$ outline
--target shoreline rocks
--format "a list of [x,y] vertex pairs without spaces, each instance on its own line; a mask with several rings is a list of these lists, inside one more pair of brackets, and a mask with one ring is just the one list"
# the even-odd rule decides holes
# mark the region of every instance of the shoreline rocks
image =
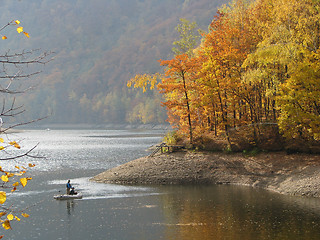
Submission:
[[289,155],[284,152],[261,153],[255,156],[246,156],[241,153],[235,153],[229,154],[217,152],[198,152],[185,151],[166,154],[161,154],[150,157],[145,157],[134,160],[120,166],[108,170],[92,178],[91,181],[106,183],[130,185],[157,185],[180,184],[229,184],[251,186],[269,190],[284,194],[300,196],[320,197],[320,155],[300,154],[293,154]]

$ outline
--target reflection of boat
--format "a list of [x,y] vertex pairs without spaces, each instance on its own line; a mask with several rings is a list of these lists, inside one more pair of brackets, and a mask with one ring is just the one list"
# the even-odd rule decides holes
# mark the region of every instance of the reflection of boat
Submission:
[[82,199],[82,194],[79,193],[75,195],[69,195],[65,194],[61,195],[56,195],[55,194],[54,199],[59,200],[67,200],[78,199]]

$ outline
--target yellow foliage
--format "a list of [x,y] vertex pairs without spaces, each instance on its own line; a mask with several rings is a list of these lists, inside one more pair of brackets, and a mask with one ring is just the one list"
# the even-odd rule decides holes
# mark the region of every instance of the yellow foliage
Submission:
[[1,191],[0,194],[0,204],[1,204],[5,203],[6,199],[6,192]]
[[17,221],[20,221],[20,217],[19,219],[16,215],[15,218]]
[[26,213],[22,213],[22,216],[26,218],[28,218],[30,216]]
[[20,145],[16,143],[15,145],[14,143],[14,147],[18,149],[22,148],[20,146]]
[[18,27],[17,30],[18,34],[19,33],[23,32],[23,27]]
[[[11,22],[6,25],[6,26],[1,29],[2,30],[7,26],[12,25],[10,26],[15,26],[20,25],[20,21],[18,20],[12,20]],[[18,26],[16,30],[17,30],[18,33],[22,33],[23,32],[25,36],[29,38],[30,37],[28,33],[23,31],[23,27],[22,26]],[[1,33],[2,38],[1,36],[2,40],[6,40],[7,38],[7,36],[6,35],[2,35]]]
[[3,228],[7,230],[10,229],[11,229],[10,221],[9,220],[5,220],[3,224],[2,223]]
[[4,139],[2,138],[0,138],[0,142],[3,143],[4,141]]
[[26,37],[30,38],[29,34],[26,32],[22,32],[24,33]]
[[0,146],[0,151],[6,149],[2,146]]
[[14,216],[11,214],[8,214],[7,218],[10,222],[11,221],[14,219]]
[[1,179],[3,182],[8,182],[9,180],[7,175],[3,175],[2,174]]
[[28,178],[21,178],[20,181],[21,184],[24,188],[26,185],[28,180],[26,179]]
[[17,187],[19,184],[19,182],[16,182],[12,185],[15,187]]
[[12,173],[6,173],[7,177],[9,178],[14,176],[16,174]]
[[128,81],[127,85],[129,88],[132,87],[133,84],[134,88],[142,88],[144,93],[145,92],[146,92],[148,85],[150,90],[153,90],[157,82],[158,76],[158,74],[152,74],[154,75],[146,74],[142,74],[144,75],[138,74],[136,76]]

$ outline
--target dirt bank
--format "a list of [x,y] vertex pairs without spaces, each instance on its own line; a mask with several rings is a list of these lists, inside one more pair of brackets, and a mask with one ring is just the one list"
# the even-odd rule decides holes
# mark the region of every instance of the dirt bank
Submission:
[[90,180],[106,183],[129,184],[214,184],[234,184],[245,185],[262,188],[278,192],[284,194],[304,196],[320,197],[320,155],[298,154],[287,154],[282,152],[270,153],[262,153],[255,156],[245,156],[240,153],[232,154],[200,152],[193,152],[185,151],[159,155],[152,157],[144,157],[106,171],[94,177]]

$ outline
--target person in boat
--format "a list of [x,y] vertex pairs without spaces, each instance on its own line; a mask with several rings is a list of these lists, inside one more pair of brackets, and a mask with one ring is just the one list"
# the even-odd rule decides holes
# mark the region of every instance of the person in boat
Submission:
[[77,193],[74,188],[73,186],[70,192],[70,195],[77,195]]
[[66,185],[67,195],[70,195],[70,192],[72,188],[72,186],[70,182],[70,181],[69,179]]

